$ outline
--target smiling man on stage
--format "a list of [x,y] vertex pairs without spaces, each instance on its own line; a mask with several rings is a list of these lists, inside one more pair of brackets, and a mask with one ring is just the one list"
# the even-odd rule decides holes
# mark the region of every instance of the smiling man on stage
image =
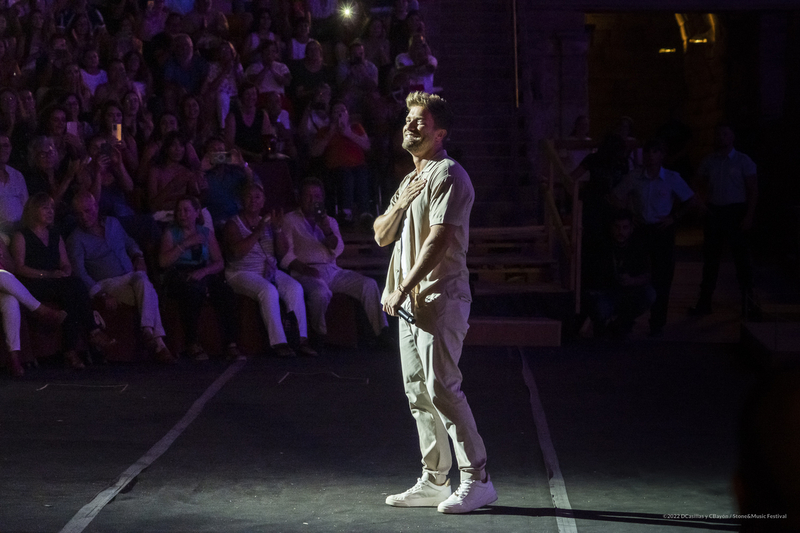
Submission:
[[[416,318],[415,325],[401,320],[399,342],[405,391],[418,429],[423,468],[422,475],[413,487],[402,493],[387,497],[386,504],[401,507],[432,506],[444,513],[467,513],[496,501],[497,494],[485,470],[487,453],[461,386],[462,376],[458,366],[466,333],[471,300],[466,262],[470,213],[474,199],[474,190],[468,175],[458,163],[448,157],[443,145],[453,118],[447,102],[435,95],[415,91],[406,98],[408,111],[403,132],[403,146],[413,157],[416,169],[403,179],[388,208],[374,223],[375,238],[380,247],[395,243],[382,301],[385,311],[396,317],[401,307]],[[449,438],[452,440],[461,477],[459,488],[452,493],[448,476],[452,463]]]

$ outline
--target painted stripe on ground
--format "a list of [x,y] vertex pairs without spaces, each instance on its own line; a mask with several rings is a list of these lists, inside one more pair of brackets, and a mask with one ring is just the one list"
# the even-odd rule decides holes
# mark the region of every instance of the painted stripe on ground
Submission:
[[[523,366],[523,378],[530,391],[530,402],[534,420],[537,430],[538,438],[548,476],[550,491],[553,505],[556,510],[556,518],[559,533],[577,533],[576,522],[572,516],[571,507],[555,450],[552,441],[544,410],[533,374],[522,348],[518,348]],[[559,514],[559,510],[566,511]]]
[[179,422],[159,441],[144,455],[120,475],[118,479],[113,485],[102,491],[88,504],[83,507],[64,527],[60,533],[81,533],[97,515],[116,495],[145,469],[155,462],[174,442],[202,411],[205,405],[244,365],[247,361],[243,360],[234,363],[210,385],[200,398],[195,401],[189,410]]

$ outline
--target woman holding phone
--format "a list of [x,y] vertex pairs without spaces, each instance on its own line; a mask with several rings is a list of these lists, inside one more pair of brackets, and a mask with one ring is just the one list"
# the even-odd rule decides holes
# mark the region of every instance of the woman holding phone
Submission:
[[108,141],[118,149],[127,170],[131,175],[135,175],[139,165],[139,160],[138,149],[135,138],[129,133],[124,131],[122,127],[123,119],[123,115],[122,106],[116,101],[108,101],[101,107],[99,132],[107,137]]

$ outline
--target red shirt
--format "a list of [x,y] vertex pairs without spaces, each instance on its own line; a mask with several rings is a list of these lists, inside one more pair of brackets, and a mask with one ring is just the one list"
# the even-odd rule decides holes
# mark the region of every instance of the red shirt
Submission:
[[[324,162],[327,169],[343,168],[352,168],[365,164],[365,154],[362,148],[352,140],[339,133],[335,133],[329,142],[323,154]],[[365,131],[360,124],[356,123],[350,126],[352,132],[359,136],[365,136]],[[317,138],[325,137],[330,132],[330,127],[327,126],[320,129],[317,133]]]

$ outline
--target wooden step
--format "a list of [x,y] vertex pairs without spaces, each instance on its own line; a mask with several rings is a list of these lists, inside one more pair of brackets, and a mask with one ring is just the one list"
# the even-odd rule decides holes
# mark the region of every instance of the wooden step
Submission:
[[557,347],[561,345],[561,321],[534,317],[470,317],[469,322],[470,327],[464,341],[464,345],[483,346],[522,346]]

